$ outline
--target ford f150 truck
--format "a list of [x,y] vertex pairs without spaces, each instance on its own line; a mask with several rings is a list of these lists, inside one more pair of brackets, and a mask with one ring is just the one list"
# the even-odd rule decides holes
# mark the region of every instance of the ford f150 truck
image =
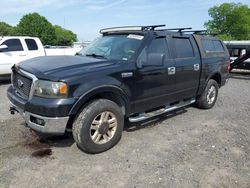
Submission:
[[42,133],[57,134],[64,134],[66,130],[71,130],[75,141],[82,150],[89,153],[98,153],[110,149],[120,140],[126,118],[130,122],[144,121],[155,116],[192,104],[204,109],[213,108],[218,95],[218,89],[227,82],[230,63],[229,54],[224,44],[217,38],[181,28],[175,29],[160,29],[156,26],[130,27],[108,28],[100,31],[103,36],[99,38],[75,56],[68,56],[40,57],[28,60],[12,68],[12,84],[8,89],[8,97],[11,103],[10,113],[19,112],[23,117],[28,127]]

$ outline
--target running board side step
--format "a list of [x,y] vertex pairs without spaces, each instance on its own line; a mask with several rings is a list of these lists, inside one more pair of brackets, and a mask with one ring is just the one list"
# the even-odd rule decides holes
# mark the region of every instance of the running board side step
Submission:
[[135,117],[130,117],[129,120],[131,122],[137,122],[145,120],[149,118],[163,114],[167,112],[169,112],[183,107],[187,106],[196,102],[195,98],[187,101],[181,101],[177,104],[172,106],[167,106],[164,108],[162,108],[158,110],[147,113],[142,113]]

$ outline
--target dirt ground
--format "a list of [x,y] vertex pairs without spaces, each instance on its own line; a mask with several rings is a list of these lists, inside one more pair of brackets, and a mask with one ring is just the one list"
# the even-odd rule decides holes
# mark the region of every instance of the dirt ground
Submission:
[[220,89],[218,100],[214,108],[210,110],[201,110],[194,107],[188,107],[171,114],[167,114],[163,117],[139,124],[131,124],[127,123],[121,141],[109,151],[95,155],[86,154],[79,150],[71,137],[55,137],[44,139],[38,138],[34,133],[24,126],[24,121],[17,115],[13,116],[9,114],[8,101],[5,93],[9,83],[5,82],[0,84],[0,187],[26,188],[74,187],[84,188],[89,187],[116,187],[136,188],[155,187],[183,187],[187,188],[202,187],[250,187],[250,73],[246,74],[233,74],[227,85]]

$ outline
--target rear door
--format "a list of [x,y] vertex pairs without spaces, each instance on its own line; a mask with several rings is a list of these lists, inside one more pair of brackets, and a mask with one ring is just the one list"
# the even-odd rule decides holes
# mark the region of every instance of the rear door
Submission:
[[29,58],[35,58],[33,57],[44,56],[45,54],[45,52],[43,47],[40,43],[37,38],[25,38],[24,41],[27,47],[28,54]]
[[12,38],[4,41],[1,45],[6,45],[9,47],[6,49],[4,49],[0,51],[0,73],[1,75],[6,74],[10,74],[11,72],[11,67],[15,64],[28,58],[28,56],[24,48],[23,47],[22,42],[17,38]]
[[175,76],[176,86],[176,100],[187,99],[196,96],[196,93],[198,89],[199,83],[201,64],[200,55],[196,44],[194,38],[190,35],[186,35],[177,33],[173,36],[172,37],[171,41],[172,47],[173,45],[172,51],[175,61],[175,66],[176,72]]

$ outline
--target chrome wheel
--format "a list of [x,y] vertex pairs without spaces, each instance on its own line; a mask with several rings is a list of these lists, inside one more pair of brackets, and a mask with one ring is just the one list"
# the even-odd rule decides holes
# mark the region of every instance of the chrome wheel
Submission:
[[209,89],[207,95],[207,102],[209,105],[213,103],[215,101],[216,95],[216,90],[215,86],[212,85]]
[[105,144],[111,140],[115,134],[117,129],[117,119],[115,115],[111,112],[107,111],[104,111],[96,116],[92,122],[90,129],[90,136],[92,140],[95,144]]

